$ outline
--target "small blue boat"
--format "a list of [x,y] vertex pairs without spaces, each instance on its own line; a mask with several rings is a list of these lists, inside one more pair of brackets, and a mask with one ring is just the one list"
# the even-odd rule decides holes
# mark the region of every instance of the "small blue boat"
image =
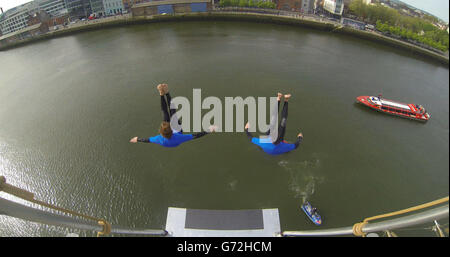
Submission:
[[313,223],[317,225],[321,225],[322,223],[321,217],[318,213],[317,210],[314,214],[313,212],[313,208],[309,202],[305,202],[301,207],[301,208],[306,214]]

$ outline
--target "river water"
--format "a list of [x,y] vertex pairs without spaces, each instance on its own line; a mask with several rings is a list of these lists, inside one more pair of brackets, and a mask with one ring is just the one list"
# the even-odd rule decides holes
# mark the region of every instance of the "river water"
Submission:
[[[186,22],[139,25],[88,32],[38,42],[0,53],[0,173],[12,184],[33,192],[38,199],[94,216],[104,218],[113,224],[134,228],[164,229],[168,207],[211,209],[238,209],[279,208],[282,230],[303,230],[316,228],[299,209],[305,199],[317,206],[323,218],[323,228],[349,226],[367,217],[405,208],[447,196],[449,191],[449,72],[448,67],[394,48],[345,36],[297,27],[267,24],[227,22]],[[304,135],[304,141],[296,151],[281,156],[269,156],[250,143],[244,133],[215,133],[172,149],[149,144],[132,144],[127,141],[134,136],[145,137],[156,135],[162,118],[156,84],[167,82],[173,96],[184,96],[192,100],[192,88],[202,88],[202,97],[273,96],[278,92],[291,93],[286,140],[293,141],[300,130]],[[382,114],[356,104],[354,99],[360,95],[376,95],[380,93],[388,99],[421,104],[433,115],[429,122],[423,123]],[[92,237],[92,232],[72,230],[32,223],[0,215],[0,236],[65,236],[69,231]],[[1,197],[21,201],[0,192]]]

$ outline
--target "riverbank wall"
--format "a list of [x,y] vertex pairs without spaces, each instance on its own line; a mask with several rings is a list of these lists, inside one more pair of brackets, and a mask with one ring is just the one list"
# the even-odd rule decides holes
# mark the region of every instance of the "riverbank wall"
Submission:
[[0,46],[0,51],[6,50],[38,41],[65,36],[82,32],[102,29],[114,27],[119,27],[140,24],[160,22],[199,21],[236,21],[266,23],[297,26],[305,27],[333,33],[338,33],[363,39],[377,42],[394,47],[405,50],[411,53],[427,57],[448,66],[449,62],[448,56],[444,56],[418,46],[392,38],[373,32],[363,31],[343,26],[339,23],[328,21],[324,19],[320,20],[314,19],[307,16],[302,17],[301,15],[292,16],[262,13],[219,11],[210,11],[212,12],[191,13],[145,16],[132,17],[131,15],[125,16],[118,16],[97,20],[81,22],[72,26],[43,34],[35,37]]

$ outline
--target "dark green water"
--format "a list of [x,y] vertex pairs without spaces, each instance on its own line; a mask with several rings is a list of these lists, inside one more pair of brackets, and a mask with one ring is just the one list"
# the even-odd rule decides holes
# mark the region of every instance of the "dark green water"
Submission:
[[[213,22],[187,22],[143,25],[90,32],[40,42],[0,53],[0,173],[12,184],[34,192],[39,199],[105,219],[116,225],[141,228],[164,228],[168,207],[226,209],[279,208],[282,230],[303,230],[316,228],[300,210],[299,206],[305,197],[316,205],[324,219],[323,228],[349,226],[367,217],[405,208],[447,196],[449,189],[449,71],[446,67],[389,47],[348,37],[296,27],[264,24]],[[173,149],[147,144],[129,144],[130,137],[155,136],[162,117],[159,107],[159,96],[155,86],[163,82],[168,83],[174,96],[185,96],[192,100],[192,88],[202,88],[202,97],[249,96],[274,96],[278,91],[292,94],[286,139],[293,140],[300,130],[304,135],[304,142],[296,151],[280,156],[269,156],[250,143],[244,133],[216,133]],[[427,124],[381,114],[355,104],[355,97],[361,95],[376,95],[380,93],[389,99],[422,104],[433,117]],[[0,215],[0,236],[64,236],[69,230],[32,223]],[[85,236],[93,236],[92,232],[72,231]],[[0,192],[1,197],[14,199]]]

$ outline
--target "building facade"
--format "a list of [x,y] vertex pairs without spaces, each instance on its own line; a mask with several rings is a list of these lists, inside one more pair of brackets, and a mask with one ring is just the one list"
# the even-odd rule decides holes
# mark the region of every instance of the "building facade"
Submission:
[[323,3],[323,9],[333,15],[341,16],[343,12],[344,8],[344,0],[324,0]]
[[314,1],[316,0],[303,0],[302,3],[302,12],[307,14],[315,12],[314,11]]
[[28,39],[45,33],[49,31],[47,24],[43,23],[38,23],[8,34],[0,37],[0,47],[22,40]]
[[64,1],[65,0],[34,0],[38,5],[39,10],[43,10],[48,14],[51,16],[55,16],[56,17],[61,16],[67,13],[66,5]]
[[290,11],[301,11],[302,5],[302,1],[305,1],[303,0],[279,0],[275,3],[277,4],[277,9],[281,10]]
[[34,13],[38,11],[38,4],[33,1],[10,9],[1,15],[0,22],[0,29],[4,35],[18,31],[27,27],[28,18],[30,13]]
[[91,5],[91,1],[89,0],[64,0],[69,15],[71,19],[87,18],[92,12]]
[[145,2],[140,4],[133,5],[131,9],[133,17],[144,16],[149,16],[165,14],[189,13],[200,12],[207,12],[212,10],[212,0],[164,0],[160,1]]
[[39,11],[33,14],[29,14],[28,20],[27,22],[27,26],[30,26],[41,23],[46,23],[50,20],[50,16],[46,11],[42,10]]
[[114,15],[123,13],[124,9],[123,3],[122,0],[103,0],[103,3],[105,11],[105,15]]
[[122,0],[123,6],[125,11],[126,10],[130,12],[131,11],[131,7],[135,4],[139,4],[145,2],[149,2],[149,0]]
[[90,0],[91,12],[97,14],[99,16],[104,16],[105,14],[105,10],[103,0]]

